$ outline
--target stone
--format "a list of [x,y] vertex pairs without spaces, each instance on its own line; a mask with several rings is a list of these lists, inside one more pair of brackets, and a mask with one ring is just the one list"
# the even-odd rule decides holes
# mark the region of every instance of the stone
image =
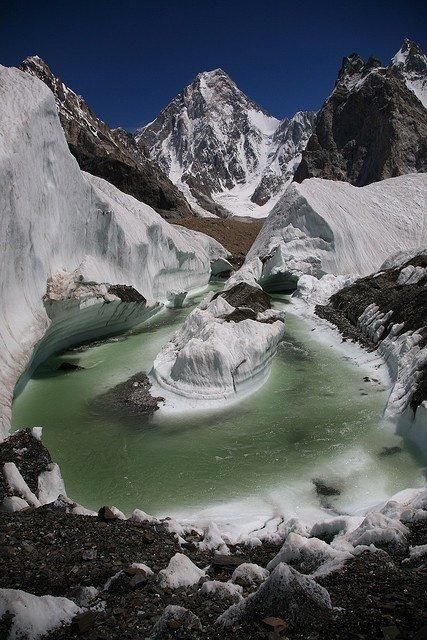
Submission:
[[86,633],[93,625],[96,619],[96,614],[91,611],[86,611],[80,614],[74,618],[74,621],[77,626],[79,633]]
[[232,555],[215,554],[213,559],[212,564],[214,568],[225,568],[234,569],[245,562],[247,561],[243,558],[238,556]]
[[119,519],[118,518],[118,516],[112,511],[110,507],[106,506],[102,506],[98,512],[98,516],[102,521],[106,522]]
[[154,626],[150,635],[150,639],[155,640],[163,640],[166,636],[168,629],[173,630],[181,629],[192,630],[201,630],[202,626],[199,618],[189,610],[180,606],[168,605],[164,610],[160,618]]
[[311,620],[315,621],[317,615],[328,616],[332,610],[331,600],[328,591],[320,585],[311,577],[301,574],[291,567],[284,563],[280,563],[256,592],[252,594],[242,602],[234,605],[227,610],[217,619],[217,623],[226,627],[245,621],[268,617],[275,617],[283,619],[293,628],[297,628],[299,624],[306,624]]
[[57,371],[66,372],[70,372],[79,370],[83,370],[85,368],[70,362],[62,362],[57,369]]
[[97,555],[97,553],[96,549],[88,549],[83,552],[82,557],[83,560],[90,561],[96,559]]

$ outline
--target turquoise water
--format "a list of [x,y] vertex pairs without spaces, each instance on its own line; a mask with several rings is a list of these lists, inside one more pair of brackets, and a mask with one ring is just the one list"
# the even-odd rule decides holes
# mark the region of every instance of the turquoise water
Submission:
[[[43,426],[43,440],[61,469],[69,496],[90,508],[97,509],[103,504],[113,504],[129,514],[135,507],[154,514],[195,513],[207,507],[230,504],[243,505],[248,499],[263,502],[279,501],[291,510],[306,502],[319,503],[312,480],[317,477],[341,490],[333,506],[356,506],[422,483],[420,464],[381,416],[388,395],[380,384],[362,381],[367,373],[330,347],[318,342],[301,319],[288,312],[286,319],[286,336],[274,360],[269,380],[257,393],[221,411],[165,416],[159,411],[150,418],[120,418],[91,408],[92,399],[138,372],[150,370],[154,357],[184,320],[192,307],[178,310],[166,310],[136,331],[83,351],[72,351],[50,359],[40,367],[13,405],[13,427]],[[54,372],[60,361],[74,362],[85,369],[65,374]],[[378,456],[383,447],[400,446],[403,450],[394,456]],[[285,299],[276,298],[276,305],[289,309]]]

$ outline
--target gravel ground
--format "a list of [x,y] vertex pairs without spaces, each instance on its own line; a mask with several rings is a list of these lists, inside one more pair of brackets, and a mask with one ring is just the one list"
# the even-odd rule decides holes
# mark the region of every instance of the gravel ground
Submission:
[[262,227],[263,221],[244,220],[233,218],[222,219],[218,218],[184,218],[174,221],[174,223],[190,229],[202,232],[212,237],[222,244],[232,255],[231,261],[236,268],[242,265],[246,255]]

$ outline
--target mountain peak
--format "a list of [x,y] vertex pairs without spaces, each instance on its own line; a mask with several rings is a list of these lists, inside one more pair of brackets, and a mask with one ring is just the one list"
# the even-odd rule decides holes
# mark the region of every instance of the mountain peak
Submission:
[[390,65],[391,72],[404,81],[407,85],[415,94],[425,107],[427,107],[427,57],[419,45],[406,37],[400,49],[392,59]]
[[42,74],[46,76],[53,76],[52,71],[43,59],[37,55],[35,55],[26,57],[20,66],[21,70],[31,73],[34,75],[38,75]]
[[208,212],[223,215],[231,212],[240,215],[266,215],[293,175],[294,168],[311,132],[314,118],[312,114],[301,114],[292,121],[287,120],[279,121],[248,97],[236,84],[222,68],[200,72],[190,85],[186,86],[161,112],[155,120],[136,132],[136,140],[145,142],[149,148],[151,158],[160,165],[174,183],[180,187],[195,208],[204,215]]
[[221,92],[228,91],[232,93],[235,93],[239,91],[238,87],[226,72],[219,68],[212,70],[199,73],[191,84],[189,88],[200,90],[205,99],[208,99],[212,97],[212,92]]
[[403,68],[410,73],[427,73],[427,57],[419,45],[406,37],[400,49],[392,59],[391,62],[391,66]]
[[198,74],[197,77],[200,78],[202,77],[208,79],[215,79],[220,77],[224,77],[229,78],[228,74],[223,70],[220,68],[216,68],[216,69],[208,71],[204,71]]

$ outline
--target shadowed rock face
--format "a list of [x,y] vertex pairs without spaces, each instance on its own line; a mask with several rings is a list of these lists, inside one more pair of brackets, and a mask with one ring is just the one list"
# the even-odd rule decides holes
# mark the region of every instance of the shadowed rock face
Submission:
[[51,89],[55,96],[59,115],[70,150],[77,160],[81,169],[108,181],[124,192],[151,206],[165,218],[174,218],[194,215],[184,197],[161,170],[149,158],[149,151],[143,144],[136,145],[133,135],[121,129],[111,129],[97,117],[83,99],[65,86],[63,82],[53,74],[47,65],[36,55],[25,60],[20,66],[22,70],[40,79]]
[[394,59],[388,68],[384,68],[377,59],[371,58],[365,63],[356,53],[344,59],[334,91],[324,104],[318,115],[314,132],[309,140],[294,178],[298,183],[309,177],[346,181],[358,187],[387,178],[410,173],[427,171],[427,111],[411,89],[412,74],[409,68],[414,63],[411,56],[407,56],[407,62],[397,65]]

